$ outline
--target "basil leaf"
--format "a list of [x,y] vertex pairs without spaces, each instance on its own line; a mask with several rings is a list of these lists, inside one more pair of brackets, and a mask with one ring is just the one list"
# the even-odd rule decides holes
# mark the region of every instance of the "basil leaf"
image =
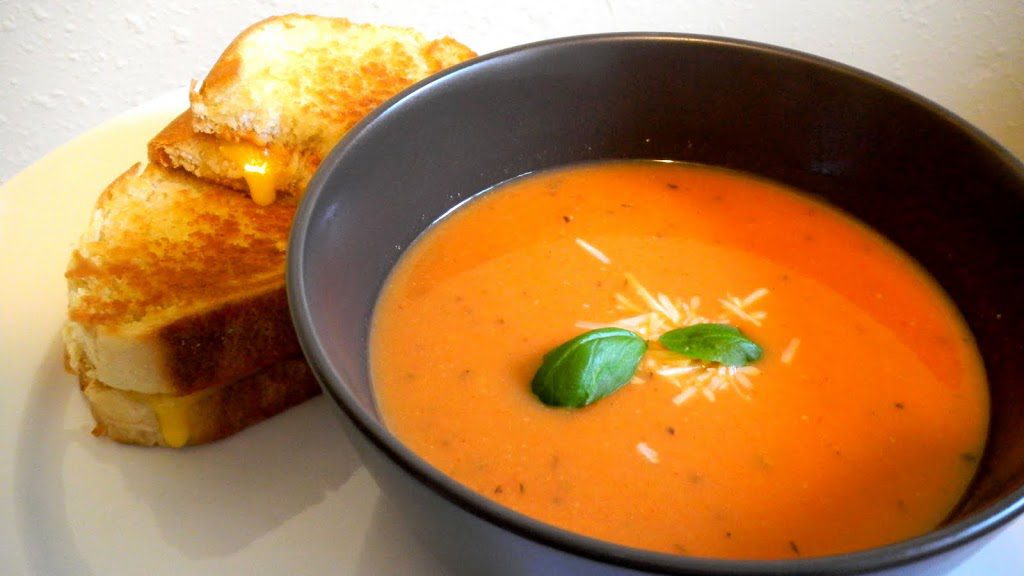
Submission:
[[562,344],[546,354],[531,383],[532,392],[546,405],[557,407],[579,408],[590,404],[614,392],[632,378],[647,347],[646,341],[630,331],[617,328],[601,328],[584,333]]
[[667,349],[698,360],[716,362],[728,366],[744,366],[760,359],[763,353],[762,348],[746,337],[735,327],[723,324],[704,323],[665,332],[658,340]]

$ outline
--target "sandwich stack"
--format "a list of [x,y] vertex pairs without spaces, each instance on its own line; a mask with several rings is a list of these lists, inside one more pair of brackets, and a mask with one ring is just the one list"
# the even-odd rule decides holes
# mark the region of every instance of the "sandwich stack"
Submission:
[[96,422],[94,433],[124,443],[178,447],[214,441],[261,421],[318,394],[320,389],[303,358],[290,320],[284,286],[288,232],[301,195],[320,162],[347,131],[376,106],[418,80],[476,55],[450,37],[431,41],[411,29],[350,23],[345,19],[300,15],[271,17],[246,29],[230,44],[198,88],[193,85],[189,107],[149,143],[149,165],[132,167],[102,191],[86,231],[72,254],[66,273],[69,288],[68,317],[64,330],[67,368],[75,373]]

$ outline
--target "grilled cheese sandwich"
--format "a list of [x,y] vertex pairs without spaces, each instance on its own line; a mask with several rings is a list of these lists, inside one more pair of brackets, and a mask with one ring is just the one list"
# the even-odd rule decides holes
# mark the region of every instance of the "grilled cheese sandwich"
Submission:
[[301,357],[283,286],[287,239],[297,203],[293,197],[262,207],[233,190],[152,164],[143,169],[137,165],[113,182],[100,196],[89,225],[71,256],[66,274],[69,286],[68,320],[64,329],[68,366],[75,373],[96,420],[97,432],[123,442],[179,447],[223,437],[319,393],[319,388]]
[[76,374],[97,424],[94,432],[125,443],[179,447],[217,440],[319,394],[320,388],[303,358],[291,322],[283,282],[288,235],[298,200],[320,162],[345,132],[378,104],[419,79],[475,55],[453,39],[428,40],[410,29],[353,24],[343,19],[290,15],[267,19],[252,26],[233,41],[190,99],[190,106],[148,144],[150,165],[130,169],[101,193],[89,225],[72,254],[66,272],[69,290],[68,319],[65,326],[66,364]]
[[150,159],[155,163],[184,170],[227,186],[249,192],[257,203],[274,201],[275,192],[300,196],[318,166],[344,134],[375,107],[417,81],[475,56],[470,49],[449,37],[431,40],[408,28],[355,24],[345,19],[293,14],[270,18],[248,28],[224,52],[198,89],[192,89],[190,109],[150,144]]

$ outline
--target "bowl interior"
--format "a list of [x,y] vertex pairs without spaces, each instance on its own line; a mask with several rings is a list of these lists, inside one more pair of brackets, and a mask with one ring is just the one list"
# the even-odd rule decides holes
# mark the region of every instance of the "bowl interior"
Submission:
[[815,194],[873,226],[917,259],[951,295],[978,340],[991,384],[992,412],[989,445],[972,489],[949,523],[971,517],[995,525],[1019,511],[1024,483],[1024,435],[1014,433],[1024,420],[1024,399],[1021,318],[1022,287],[1021,242],[1024,172],[1020,162],[962,121],[923,99],[856,70],[785,50],[712,38],[653,35],[622,35],[567,39],[499,53],[442,75],[384,106],[350,133],[324,164],[311,185],[294,228],[288,285],[300,338],[312,365],[330,392],[362,429],[387,445],[397,444],[380,426],[368,376],[366,343],[376,294],[403,250],[428,226],[457,203],[497,183],[531,171],[588,160],[619,158],[669,159],[717,165],[758,174]]

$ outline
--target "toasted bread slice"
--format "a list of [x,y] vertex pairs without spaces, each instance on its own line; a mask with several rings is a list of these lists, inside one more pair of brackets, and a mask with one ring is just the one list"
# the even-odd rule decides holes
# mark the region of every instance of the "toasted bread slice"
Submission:
[[[148,156],[150,161],[165,167],[182,169],[198,177],[240,191],[249,192],[251,187],[260,186],[256,179],[262,180],[263,186],[295,196],[304,191],[318,165],[313,156],[291,153],[279,147],[261,147],[239,142],[227,142],[215,136],[194,131],[192,127],[193,117],[191,110],[185,110],[148,143]],[[247,165],[254,162],[264,166],[262,173],[247,172]]]
[[269,18],[255,24],[241,33],[216,62],[200,88],[190,96],[196,131],[217,135],[223,139],[242,139],[257,145],[276,143],[291,149],[311,149],[326,154],[343,133],[379,104],[411,84],[442,69],[475,56],[467,47],[449,38],[429,40],[415,30],[397,27],[355,24],[345,19],[293,14]]
[[148,394],[184,395],[237,380],[301,353],[288,312],[284,281],[287,241],[296,203],[288,198],[263,208],[237,192],[195,178],[185,173],[150,165],[141,171],[137,165],[116,180],[101,194],[88,227],[71,257],[66,273],[69,286],[68,319],[64,331],[69,367],[89,382],[100,382],[111,388]]
[[253,375],[183,396],[156,394],[143,394],[113,388],[80,374],[80,384],[96,422],[94,434],[108,437],[119,442],[149,446],[177,447],[207,443],[233,434],[319,394],[320,388],[306,362],[300,357],[274,364]]
[[[156,139],[150,148],[150,160],[166,166],[181,167],[203,177],[234,187],[242,186],[239,178],[248,179],[246,188],[265,187],[300,195],[320,163],[345,132],[377,106],[410,85],[434,73],[475,56],[471,50],[451,38],[432,40],[409,28],[355,24],[345,19],[302,15],[286,15],[266,19],[244,30],[229,46],[210,71],[200,88],[190,94],[194,141],[180,126]],[[244,171],[247,163],[255,170]]]
[[180,168],[200,178],[241,191],[247,191],[243,166],[225,157],[219,149],[223,142],[211,135],[195,132],[192,128],[192,110],[186,110],[172,121],[148,143],[148,154],[150,161],[169,168]]

